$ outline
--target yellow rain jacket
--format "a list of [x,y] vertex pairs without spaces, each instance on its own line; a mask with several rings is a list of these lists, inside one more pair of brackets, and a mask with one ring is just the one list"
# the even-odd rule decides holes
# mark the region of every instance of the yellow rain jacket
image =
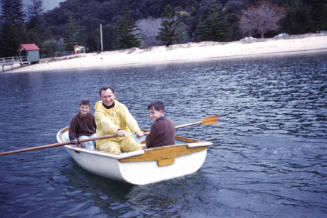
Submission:
[[[135,133],[141,131],[138,125],[136,120],[134,118],[130,113],[127,107],[123,104],[115,100],[114,102],[115,106],[111,108],[107,109],[103,106],[102,101],[98,101],[95,105],[95,111],[94,115],[97,128],[96,129],[96,137],[117,133],[118,129],[126,130],[126,137],[132,137],[132,132]],[[97,143],[97,148],[102,147],[100,146],[108,141],[115,141],[119,143],[124,137],[114,137],[106,139],[97,140],[96,145]]]

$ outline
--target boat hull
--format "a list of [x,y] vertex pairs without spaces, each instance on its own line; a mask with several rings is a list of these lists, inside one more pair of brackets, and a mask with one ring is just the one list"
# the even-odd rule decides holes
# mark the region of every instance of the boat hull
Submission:
[[[94,151],[70,145],[65,145],[65,148],[69,155],[76,161],[79,166],[88,171],[97,175],[124,182],[137,185],[143,185],[157,182],[191,174],[197,171],[203,164],[206,158],[207,150],[207,146],[212,144],[209,142],[179,137],[177,135],[176,140],[178,144],[167,146],[136,151],[132,152],[124,153],[120,155],[115,155],[99,151]],[[65,128],[58,132],[57,137],[58,142],[62,142],[62,134],[69,129]]]

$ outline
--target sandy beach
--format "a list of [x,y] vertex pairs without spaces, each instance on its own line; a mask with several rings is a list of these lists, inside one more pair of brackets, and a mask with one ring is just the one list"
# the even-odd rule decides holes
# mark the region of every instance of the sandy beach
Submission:
[[15,68],[6,72],[12,73],[19,72],[61,71],[73,70],[102,69],[106,69],[119,67],[140,66],[173,63],[182,63],[206,61],[223,59],[242,58],[276,56],[282,56],[306,53],[313,53],[320,52],[327,53],[327,33],[317,33],[315,34],[309,34],[293,36],[288,36],[279,38],[259,39],[249,39],[226,43],[214,42],[206,42],[179,44],[168,47],[162,46],[158,46],[142,49],[135,48],[124,50],[111,51],[99,53],[91,53],[75,55],[52,59],[42,59],[40,63],[28,66]]

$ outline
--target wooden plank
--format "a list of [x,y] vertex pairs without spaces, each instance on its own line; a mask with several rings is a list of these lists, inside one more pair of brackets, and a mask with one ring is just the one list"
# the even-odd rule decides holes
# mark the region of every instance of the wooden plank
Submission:
[[164,166],[172,165],[173,164],[175,159],[174,158],[171,158],[167,159],[157,160],[157,164],[159,167]]
[[201,151],[207,149],[207,146],[203,146],[190,148],[185,144],[182,145],[173,145],[160,147],[156,148],[148,149],[145,150],[143,155],[136,156],[124,158],[119,160],[119,161],[124,163],[131,162],[156,161],[159,167],[173,164],[176,157],[178,157],[190,154]]

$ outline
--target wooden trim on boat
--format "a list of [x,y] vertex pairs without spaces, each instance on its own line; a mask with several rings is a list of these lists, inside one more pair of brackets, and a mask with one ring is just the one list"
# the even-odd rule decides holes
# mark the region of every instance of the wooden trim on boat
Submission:
[[[174,163],[176,157],[182,156],[201,151],[207,149],[207,146],[202,146],[190,148],[187,144],[182,144],[184,145],[173,145],[144,150],[144,154],[142,155],[129,157],[118,160],[123,163],[132,162],[154,161],[157,161],[157,165],[160,167],[162,166],[166,166],[170,165]],[[197,141],[199,140],[194,140]]]
[[187,138],[179,136],[175,136],[175,139],[179,141],[184,141],[190,143],[201,142],[203,141],[189,138]]

